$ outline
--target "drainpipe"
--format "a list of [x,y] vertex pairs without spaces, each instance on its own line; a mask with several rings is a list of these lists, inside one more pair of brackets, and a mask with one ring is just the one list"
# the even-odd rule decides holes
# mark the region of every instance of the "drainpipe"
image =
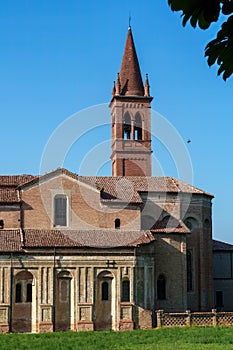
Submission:
[[12,322],[13,306],[13,275],[12,258],[12,253],[10,253],[10,302],[9,319],[9,332],[12,332]]
[[20,214],[20,229],[23,230],[24,226],[24,216],[23,209],[22,196],[22,192],[20,188],[18,189],[19,193],[19,198]]
[[55,328],[56,312],[56,247],[54,247],[53,264],[53,332],[55,332]]
[[20,211],[20,225],[19,230],[20,228],[20,235],[21,243],[23,246],[25,242],[24,227],[24,213],[22,197],[22,192],[20,188],[18,189],[19,193],[19,197],[20,203],[19,201]]
[[137,303],[137,290],[136,285],[137,281],[136,280],[137,272],[137,268],[136,251],[137,247],[134,247],[134,257],[133,274],[133,283],[132,287],[133,291],[133,301],[135,306]]

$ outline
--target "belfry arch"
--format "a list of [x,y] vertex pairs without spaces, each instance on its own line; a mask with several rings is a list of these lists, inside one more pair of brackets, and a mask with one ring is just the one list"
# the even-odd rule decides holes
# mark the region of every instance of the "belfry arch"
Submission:
[[124,116],[123,123],[123,139],[126,140],[130,140],[132,137],[132,133],[131,118],[129,113],[127,111]]
[[134,139],[138,141],[139,141],[143,140],[142,123],[142,118],[140,113],[138,111],[135,116],[134,129]]

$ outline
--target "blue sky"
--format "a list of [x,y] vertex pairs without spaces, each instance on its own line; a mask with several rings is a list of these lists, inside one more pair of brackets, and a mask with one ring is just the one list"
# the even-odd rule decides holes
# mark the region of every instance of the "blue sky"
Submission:
[[[143,77],[149,72],[151,93],[154,97],[152,108],[166,118],[178,132],[186,145],[191,158],[194,179],[192,184],[216,195],[213,202],[214,224],[214,238],[233,243],[233,232],[231,223],[233,188],[232,184],[233,168],[231,152],[233,148],[232,127],[232,77],[226,83],[216,75],[217,67],[209,68],[204,57],[204,48],[207,42],[214,37],[219,24],[215,24],[207,31],[195,30],[189,26],[183,29],[179,13],[171,13],[166,0],[128,1],[120,1],[37,0],[9,0],[0,2],[0,49],[1,59],[0,70],[1,160],[0,173],[5,174],[29,173],[38,175],[44,148],[56,128],[73,114],[81,110],[110,101],[112,84],[119,70],[127,33],[129,12],[132,18],[131,25]],[[78,172],[82,157],[96,145],[110,138],[110,128],[108,124],[104,128],[93,130],[79,143],[74,144],[63,165],[73,171]],[[153,145],[154,155],[162,166],[164,175],[178,176],[176,170],[165,147],[154,139]],[[110,175],[110,162],[101,169],[100,174]],[[185,143],[189,137],[192,143]],[[154,168],[154,176],[158,172]]]

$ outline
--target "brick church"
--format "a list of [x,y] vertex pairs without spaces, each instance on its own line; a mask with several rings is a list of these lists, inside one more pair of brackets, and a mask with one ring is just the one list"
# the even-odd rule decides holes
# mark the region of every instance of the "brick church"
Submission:
[[44,332],[64,330],[121,330],[152,327],[155,323],[154,316],[156,310],[175,311],[191,310],[196,311],[210,310],[213,306],[212,237],[212,195],[172,177],[153,177],[151,173],[151,100],[148,77],[143,82],[131,30],[129,27],[123,58],[117,80],[113,88],[110,105],[112,125],[112,176],[101,177],[81,176],[61,168],[41,176],[23,175],[0,176],[0,332]]

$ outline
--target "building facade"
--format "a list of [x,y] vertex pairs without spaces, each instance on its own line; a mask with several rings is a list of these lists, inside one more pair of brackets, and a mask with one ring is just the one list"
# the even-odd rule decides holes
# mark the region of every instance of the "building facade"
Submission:
[[212,195],[172,177],[153,177],[151,173],[151,139],[150,118],[151,98],[148,75],[143,83],[131,29],[129,28],[119,75],[113,88],[110,106],[112,122],[112,176],[104,177],[80,176],[62,168],[41,176],[22,175],[0,176],[0,332],[38,332],[68,330],[122,330],[138,328],[149,328],[155,325],[153,315],[155,310],[182,311],[189,309],[196,311],[210,310],[213,306],[212,239]]
[[233,292],[233,245],[226,243],[214,240],[213,243],[213,255],[214,287],[214,304],[216,309],[220,311],[232,311],[233,307],[233,302],[232,298]]

